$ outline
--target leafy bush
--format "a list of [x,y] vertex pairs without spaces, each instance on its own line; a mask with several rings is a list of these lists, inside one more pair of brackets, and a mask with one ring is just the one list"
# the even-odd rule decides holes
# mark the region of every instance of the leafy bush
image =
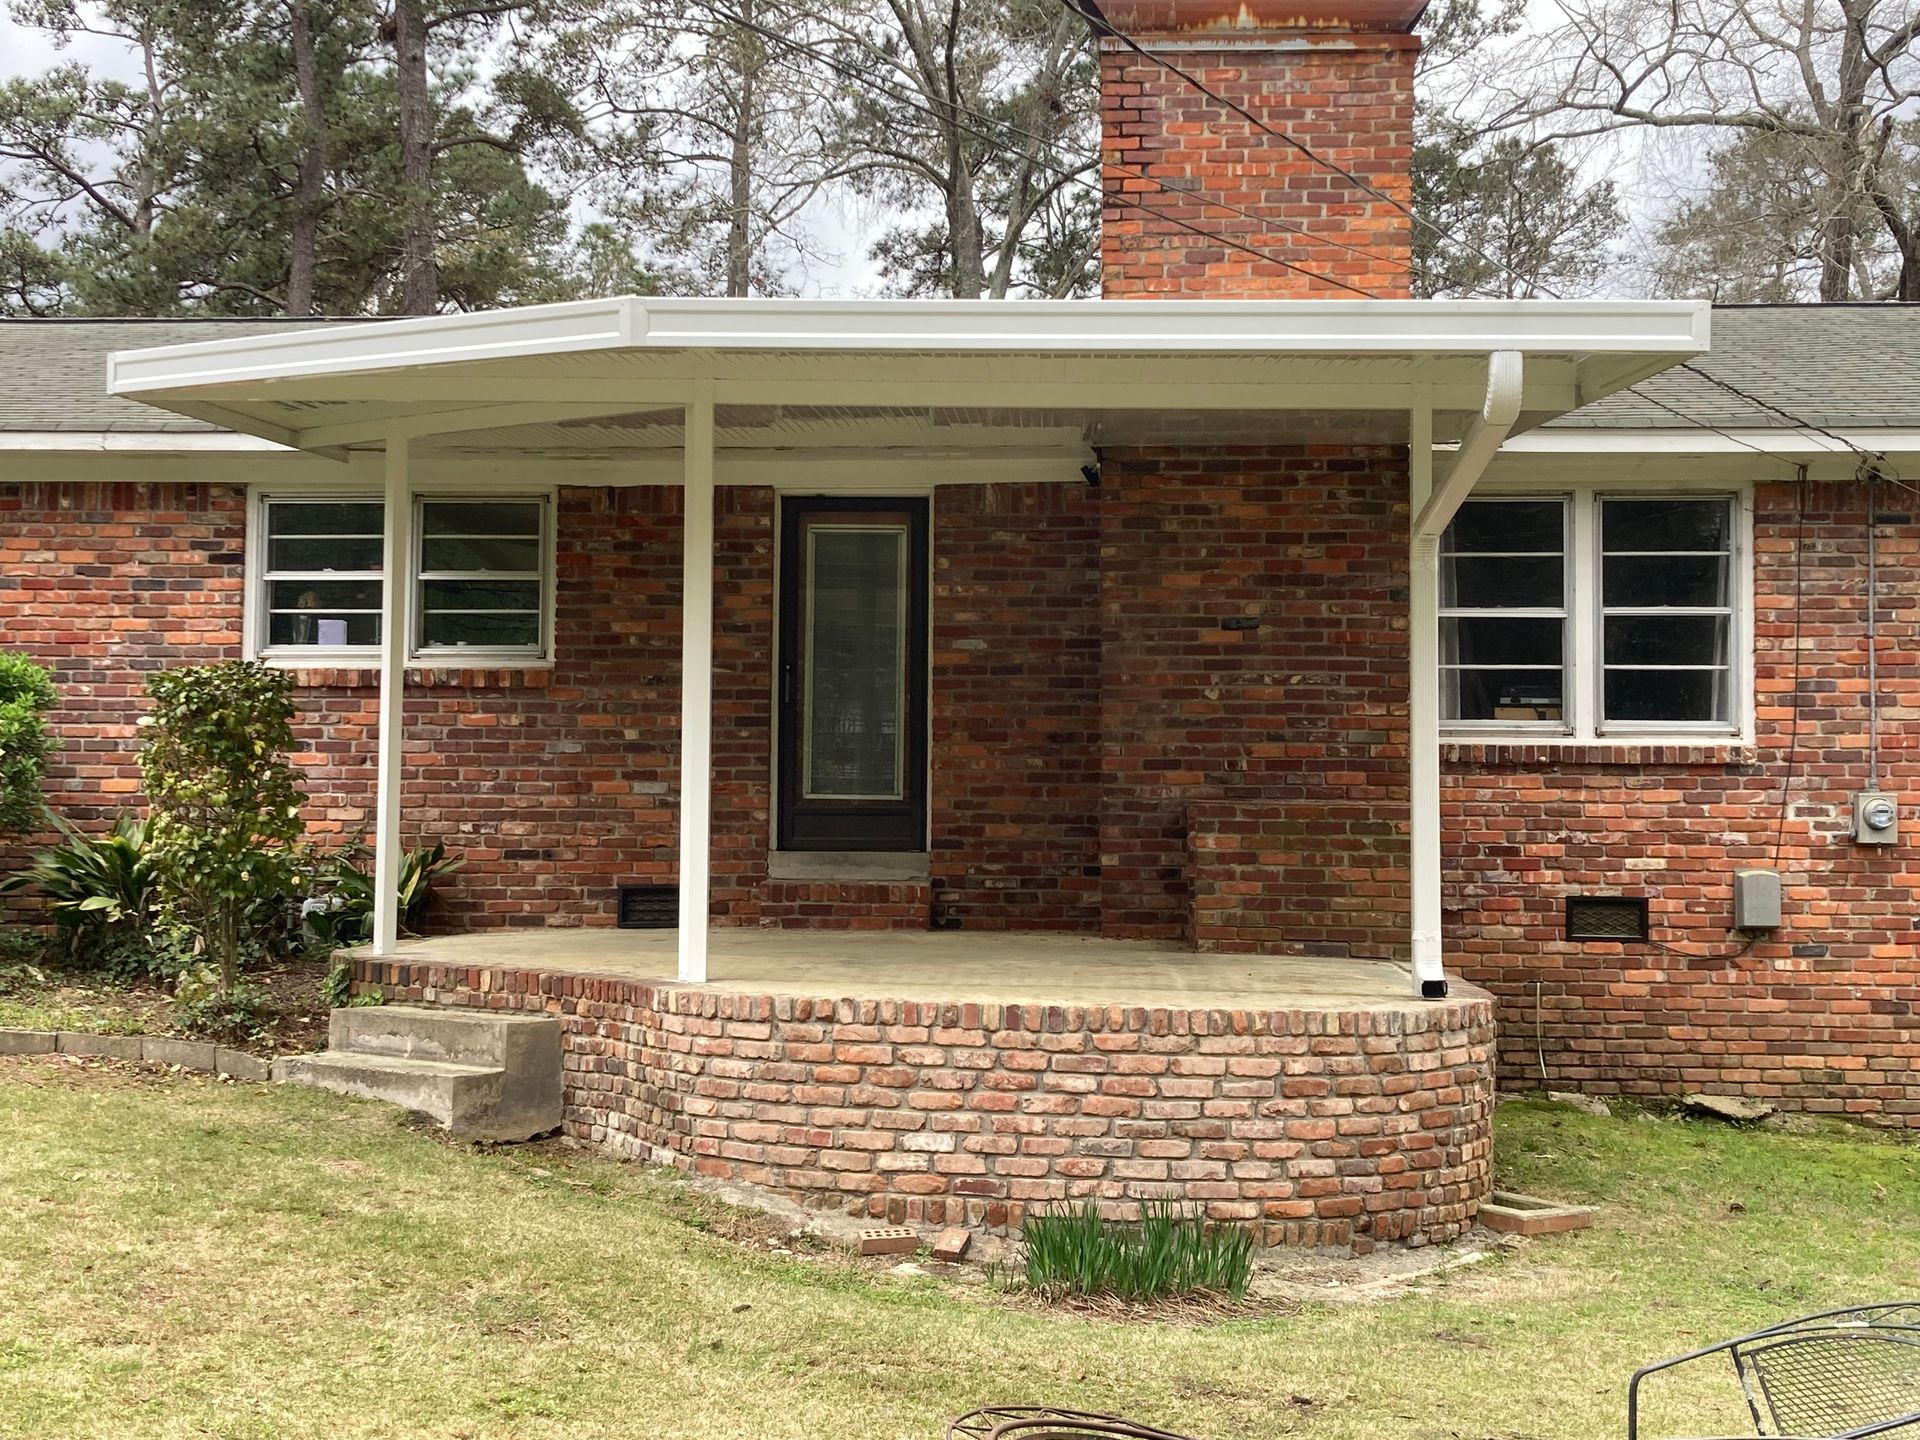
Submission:
[[58,699],[49,671],[22,655],[0,652],[0,834],[20,833],[32,828],[41,812],[41,789],[52,744],[44,719]]
[[269,994],[262,986],[225,979],[211,966],[200,966],[186,972],[179,980],[172,1009],[174,1022],[184,1031],[212,1039],[243,1040],[262,1031],[273,1013]]
[[[370,935],[376,888],[371,870],[372,849],[357,838],[337,853],[330,872],[322,871],[318,897],[322,905],[309,910],[306,923],[318,943],[330,948],[364,942]],[[464,866],[464,857],[449,854],[443,841],[409,851],[402,860],[397,896],[402,930],[414,931],[425,914],[437,885]]]
[[88,836],[56,817],[52,822],[65,842],[36,854],[26,869],[0,879],[0,893],[34,889],[48,898],[48,912],[61,933],[66,960],[72,963],[98,964],[104,951],[145,943],[145,933],[153,917],[156,897],[154,867],[148,847],[146,826],[136,818],[122,815],[104,835]]
[[1252,1267],[1252,1234],[1243,1227],[1208,1224],[1202,1215],[1170,1201],[1145,1201],[1139,1222],[1105,1220],[1096,1202],[1087,1199],[1080,1205],[1028,1216],[1023,1227],[1023,1257],[1027,1283],[1046,1298],[1104,1295],[1135,1302],[1201,1293],[1241,1300],[1247,1291]]
[[230,662],[159,673],[148,682],[155,710],[140,723],[148,730],[140,761],[151,808],[148,837],[157,876],[162,914],[194,932],[213,967],[220,993],[235,992],[244,936],[260,923],[262,906],[280,906],[291,887],[303,796],[287,756],[292,746],[292,677],[252,662]]

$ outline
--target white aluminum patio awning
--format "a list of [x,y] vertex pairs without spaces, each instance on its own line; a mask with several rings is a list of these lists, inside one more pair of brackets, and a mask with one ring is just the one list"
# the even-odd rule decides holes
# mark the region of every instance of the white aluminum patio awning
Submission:
[[1274,413],[1290,412],[1289,431],[1404,442],[1407,413],[1421,395],[1431,400],[1438,442],[1459,440],[1484,403],[1489,355],[1508,350],[1525,358],[1518,432],[1583,405],[1707,349],[1709,308],[1703,301],[823,301],[622,298],[248,336],[115,353],[108,365],[111,392],[294,448],[332,452],[382,447],[392,435],[445,447],[592,453],[679,449],[679,415],[696,381],[712,382],[719,449],[993,444],[1255,442],[1275,436]]

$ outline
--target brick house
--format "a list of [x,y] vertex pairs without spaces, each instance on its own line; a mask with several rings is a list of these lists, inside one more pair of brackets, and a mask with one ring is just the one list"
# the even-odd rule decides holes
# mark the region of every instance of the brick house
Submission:
[[[1916,316],[1894,308],[1718,311],[1679,301],[1409,301],[1412,5],[1333,5],[1310,34],[1251,10],[1217,27],[1187,0],[1106,7],[1141,48],[1104,44],[1104,299],[1089,303],[619,299],[386,323],[55,321],[0,324],[0,615],[5,644],[53,662],[64,689],[56,805],[84,818],[138,802],[130,729],[148,671],[246,655],[298,674],[313,829],[371,836],[386,868],[406,844],[443,839],[469,858],[426,940],[403,939],[388,905],[360,978],[400,997],[559,1013],[567,1030],[567,1125],[584,1138],[879,1217],[1008,1226],[1035,1202],[1174,1193],[1297,1244],[1450,1239],[1485,1196],[1494,1077],[1648,1094],[1696,1086],[1914,1118],[1914,964],[1903,846],[1855,843],[1854,794],[1911,790],[1914,548],[1894,481],[1862,482],[1846,444],[1788,423],[1775,404],[1920,475]],[[1784,873],[1782,925],[1735,931],[1733,874]],[[1870,489],[1878,492],[1877,723],[1868,724],[1865,577]],[[1152,59],[1158,54],[1307,144],[1280,145]]]

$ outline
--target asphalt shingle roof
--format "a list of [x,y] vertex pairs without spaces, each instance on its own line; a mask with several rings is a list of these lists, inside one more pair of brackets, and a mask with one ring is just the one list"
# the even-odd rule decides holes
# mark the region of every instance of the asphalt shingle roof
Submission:
[[172,414],[149,405],[111,396],[106,391],[107,358],[110,352],[226,337],[324,327],[327,322],[285,320],[0,319],[0,430],[84,432],[207,432],[219,427]]
[[[1692,364],[1701,371],[1809,423],[1827,427],[1920,427],[1920,304],[1717,306],[1712,315],[1711,352]],[[1796,428],[1790,420],[1682,368],[1673,368],[1634,387],[1647,397],[1625,390],[1549,423],[1555,429],[1692,428],[1689,421],[1726,429]],[[1662,409],[1651,400],[1664,401],[1689,419]]]
[[[1718,307],[1713,314],[1711,353],[1696,363],[1700,369],[1816,425],[1831,427],[1920,427],[1920,305],[1864,304],[1859,305]],[[226,336],[310,328],[343,322],[272,320],[114,320],[0,320],[0,431],[208,431],[216,427],[108,395],[104,388],[108,352]],[[1558,429],[1685,428],[1693,421],[1720,428],[1791,428],[1790,421],[1678,367],[1640,384],[1647,398],[1625,391],[1550,423]],[[1651,402],[1656,399],[1684,413],[1686,420]]]

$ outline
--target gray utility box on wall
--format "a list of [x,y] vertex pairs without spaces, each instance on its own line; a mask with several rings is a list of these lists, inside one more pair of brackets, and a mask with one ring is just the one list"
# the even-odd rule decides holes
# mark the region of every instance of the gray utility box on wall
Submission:
[[1777,929],[1782,924],[1782,888],[1779,874],[1775,871],[1758,869],[1744,869],[1735,871],[1733,883],[1733,928],[1746,930]]
[[1898,797],[1888,792],[1873,790],[1855,794],[1853,808],[1853,839],[1857,844],[1886,845],[1897,843],[1899,836],[1899,818]]

